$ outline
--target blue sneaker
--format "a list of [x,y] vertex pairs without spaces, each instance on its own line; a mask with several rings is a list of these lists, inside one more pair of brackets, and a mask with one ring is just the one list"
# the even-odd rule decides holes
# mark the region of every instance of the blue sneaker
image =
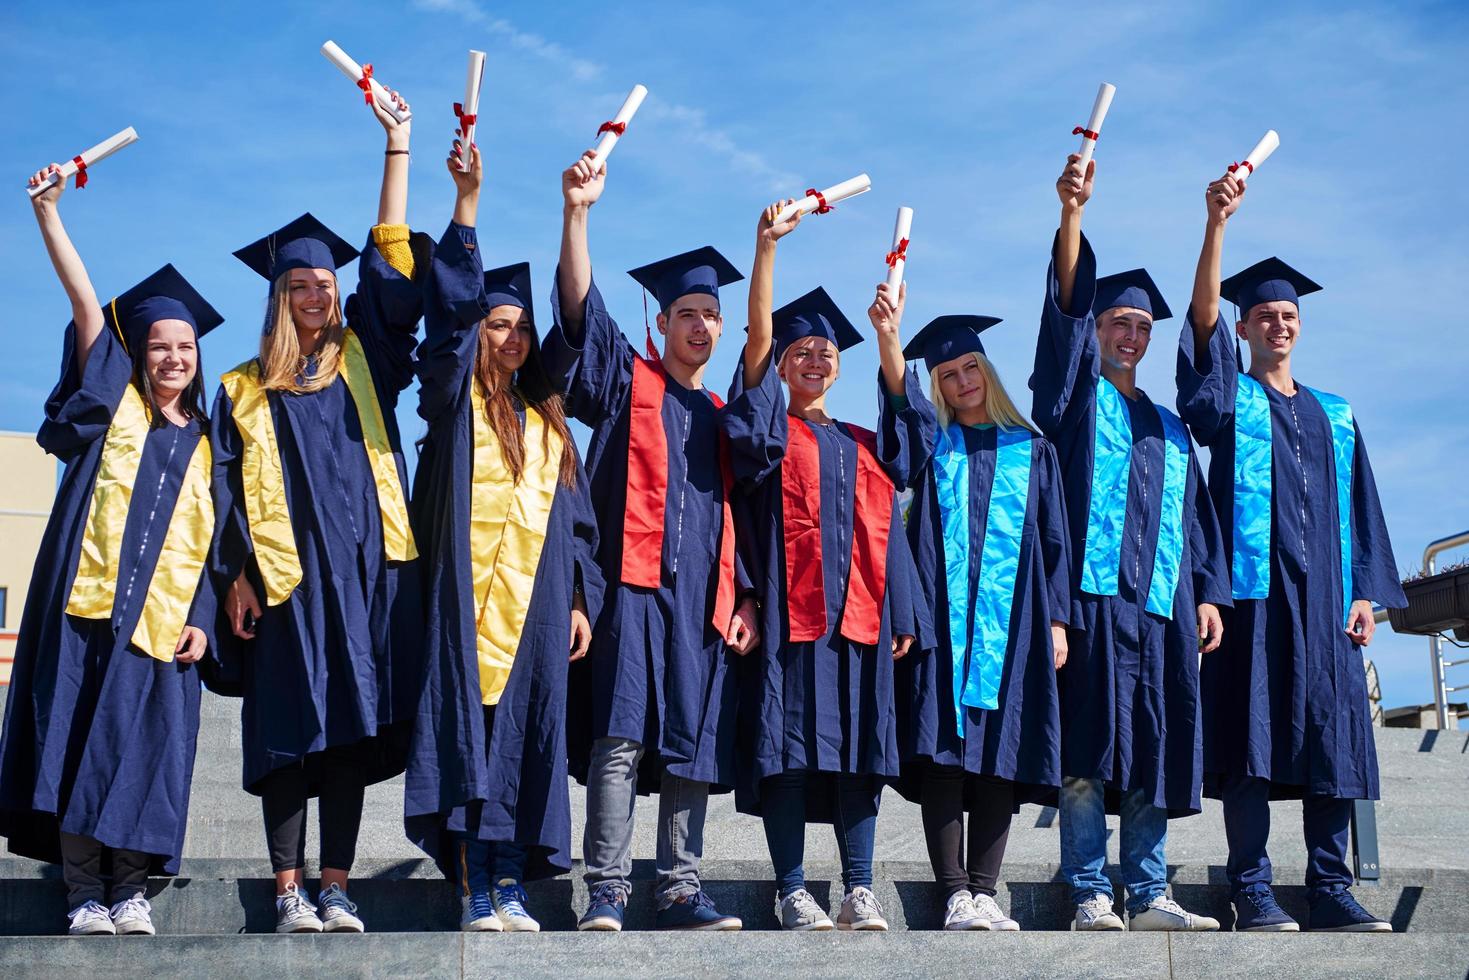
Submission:
[[668,907],[659,909],[656,915],[656,927],[661,930],[702,931],[734,931],[742,929],[742,921],[737,917],[719,913],[706,893],[701,890],[695,893],[677,898]]
[[576,924],[579,931],[609,931],[618,932],[622,931],[627,895],[622,888],[612,883],[602,882],[591,889],[587,911]]
[[1315,894],[1309,901],[1309,929],[1314,932],[1393,932],[1391,924],[1372,915],[1357,902],[1348,889],[1342,888],[1337,890]]
[[474,891],[461,896],[462,905],[461,930],[467,932],[478,932],[485,931],[498,932],[504,930],[501,921],[497,915],[492,898],[488,891]]
[[505,931],[516,932],[540,932],[540,925],[526,910],[525,905],[528,900],[525,890],[517,880],[504,878],[496,882],[493,892],[493,907]]
[[1274,899],[1273,892],[1268,886],[1260,885],[1235,892],[1232,899],[1236,914],[1235,932],[1300,932],[1299,924],[1282,910]]

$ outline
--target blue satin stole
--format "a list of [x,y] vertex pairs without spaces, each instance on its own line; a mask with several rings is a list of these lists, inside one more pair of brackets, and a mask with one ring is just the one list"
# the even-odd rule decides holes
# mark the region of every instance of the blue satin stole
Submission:
[[[1120,392],[1105,378],[1098,379],[1092,479],[1081,581],[1082,590],[1093,595],[1117,595],[1122,542],[1127,510],[1133,437],[1128,409]],[[1164,618],[1172,618],[1183,553],[1183,509],[1188,470],[1190,446],[1186,428],[1174,412],[1150,402],[1159,416],[1164,435],[1164,467],[1155,552],[1146,605],[1146,610]]]
[[[1233,526],[1233,594],[1235,599],[1263,599],[1269,595],[1272,480],[1272,426],[1269,399],[1262,385],[1247,374],[1239,374],[1235,404],[1235,442]],[[1339,396],[1302,385],[1314,397],[1326,415],[1331,428],[1337,500],[1343,600],[1343,623],[1348,619],[1352,597],[1351,546],[1351,493],[1355,448],[1355,430],[1351,405]]]
[[949,618],[948,627],[953,660],[953,697],[958,735],[964,737],[964,705],[989,710],[998,708],[998,694],[1009,643],[1011,615],[1029,497],[1032,434],[1022,427],[997,427],[995,473],[985,511],[985,529],[971,617],[970,573],[971,561],[969,463],[962,425],[954,423],[940,433],[934,460],[934,474],[941,521]]

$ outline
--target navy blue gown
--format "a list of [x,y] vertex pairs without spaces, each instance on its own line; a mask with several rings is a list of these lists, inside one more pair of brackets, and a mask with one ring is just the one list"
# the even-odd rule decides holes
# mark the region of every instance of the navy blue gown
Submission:
[[[914,652],[898,662],[897,679],[903,773],[897,788],[907,800],[922,802],[923,769],[930,764],[958,767],[973,775],[1012,781],[1015,805],[1028,802],[1053,803],[1061,780],[1059,707],[1050,622],[1068,622],[1072,608],[1069,581],[1070,553],[1058,466],[1051,444],[1039,437],[1032,438],[1030,476],[1017,573],[1012,598],[1010,630],[995,709],[964,706],[964,736],[959,735],[953,686],[954,652],[948,629],[949,611],[942,520],[933,461],[939,435],[933,405],[925,395],[917,375],[910,368],[905,407],[884,403],[879,442],[885,444],[904,428],[922,427],[924,438],[910,440],[905,447],[913,495],[907,518],[907,532],[925,598],[938,626],[935,649]],[[996,471],[997,428],[961,426],[968,460],[970,555],[982,554],[987,521],[987,507]],[[979,584],[980,561],[971,560],[967,587],[972,598]],[[983,783],[970,779],[967,794],[978,792]],[[903,421],[916,415],[923,422]]]
[[1054,265],[1049,271],[1033,376],[1033,418],[1055,445],[1062,469],[1072,541],[1074,614],[1067,665],[1060,670],[1063,775],[1104,781],[1109,812],[1117,812],[1119,793],[1141,790],[1149,804],[1181,817],[1200,812],[1203,756],[1197,604],[1209,602],[1223,609],[1231,604],[1226,555],[1220,528],[1191,442],[1183,501],[1183,546],[1171,619],[1146,609],[1157,550],[1167,444],[1160,412],[1141,389],[1135,399],[1123,397],[1133,434],[1116,596],[1101,596],[1080,588],[1093,476],[1101,357],[1092,310],[1097,266],[1091,246],[1083,237],[1070,310],[1060,309]]
[[[892,650],[893,636],[915,636],[910,655],[933,644],[933,625],[904,531],[897,491],[892,495],[883,602],[877,646],[856,644],[841,634],[851,569],[857,480],[857,440],[842,422],[823,426],[788,416],[782,388],[745,388],[742,367],[737,370],[725,419],[737,483],[747,567],[758,571],[763,643],[740,662],[740,733],[736,803],[741,812],[761,814],[760,780],[788,771],[871,775],[875,794],[900,774],[900,758]],[[791,642],[787,598],[782,461],[790,425],[807,425],[819,450],[821,482],[820,506],[822,579],[827,630],[817,641]],[[878,458],[898,490],[907,484],[908,445],[924,438],[923,420],[908,412]],[[831,780],[808,782],[805,794],[808,821],[830,822],[836,793]]]
[[[1226,613],[1222,648],[1205,659],[1203,673],[1205,792],[1216,796],[1227,776],[1248,776],[1269,780],[1271,799],[1296,799],[1307,795],[1352,799],[1378,799],[1379,777],[1361,649],[1345,634],[1342,561],[1333,446],[1329,420],[1315,396],[1299,384],[1293,397],[1263,386],[1269,402],[1273,446],[1268,598],[1234,600],[1233,613]],[[1182,328],[1178,361],[1178,409],[1197,439],[1211,450],[1209,486],[1227,541],[1233,541],[1235,432],[1234,411],[1240,356],[1222,315],[1205,349],[1196,349],[1191,323]],[[1352,599],[1368,599],[1396,609],[1406,604],[1365,445],[1357,428],[1350,499]]]
[[472,389],[482,316],[489,314],[483,291],[483,273],[475,229],[451,224],[435,253],[425,284],[425,339],[418,349],[419,413],[430,424],[415,477],[413,516],[424,582],[427,629],[424,645],[425,677],[406,775],[405,822],[409,839],[429,854],[452,881],[459,879],[457,834],[468,831],[484,842],[516,842],[528,850],[524,875],[527,881],[570,870],[570,810],[565,729],[569,640],[575,587],[581,586],[593,622],[600,604],[602,580],[594,559],[597,537],[588,484],[579,465],[576,489],[557,484],[523,631],[506,686],[494,709],[492,730],[486,731],[479,671],[470,525],[475,445]]
[[[592,740],[609,736],[646,745],[637,780],[638,793],[656,793],[664,768],[680,778],[711,783],[714,790],[731,790],[735,781],[734,762],[736,677],[731,665],[735,656],[711,622],[716,593],[724,493],[719,460],[720,411],[705,390],[689,391],[669,378],[660,411],[669,448],[661,585],[655,589],[621,583],[631,392],[634,352],[592,284],[586,301],[582,327],[574,334],[564,326],[559,286],[552,289],[554,324],[542,347],[549,375],[566,396],[567,413],[593,429],[586,457],[599,534],[597,560],[608,586],[588,657],[571,668],[568,737],[573,775],[584,782]],[[737,554],[735,575],[737,595],[750,591],[750,578]],[[773,389],[779,383],[771,371],[765,383]]]
[[[66,466],[38,554],[20,626],[0,746],[0,829],[12,853],[52,863],[61,862],[58,831],[92,838],[107,846],[151,854],[153,874],[176,874],[184,840],[199,718],[200,680],[194,665],[156,660],[130,644],[189,462],[205,430],[200,420],[151,430],[147,436],[124,531],[116,597],[110,621],[83,619],[66,614],[107,431],[132,374],[132,362],[112,330],[103,328],[81,372],[77,367],[73,326],[67,328],[61,378],[48,400],[38,442]],[[215,610],[213,593],[203,575],[187,622],[211,635]]]
[[[253,641],[238,640],[223,620],[219,628],[221,665],[210,686],[222,693],[242,696],[243,786],[258,795],[260,781],[272,771],[307,760],[308,791],[314,796],[319,788],[318,755],[328,747],[357,746],[357,764],[365,785],[402,773],[421,678],[422,616],[416,562],[390,562],[385,558],[381,512],[357,409],[340,375],[328,388],[308,394],[272,392],[268,395],[303,579],[286,602],[268,607],[254,561],[241,484],[241,442],[228,393],[220,389],[211,422],[217,525],[210,566],[222,595],[243,570],[249,575],[264,608]],[[419,287],[392,268],[371,243],[361,252],[358,289],[346,304],[347,324],[363,345],[404,488],[408,484],[394,412],[399,395],[412,381],[416,326],[423,306]]]

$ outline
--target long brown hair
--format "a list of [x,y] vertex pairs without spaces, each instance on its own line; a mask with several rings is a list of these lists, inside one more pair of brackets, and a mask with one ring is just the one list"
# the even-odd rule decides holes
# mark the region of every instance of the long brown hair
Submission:
[[558,479],[563,486],[575,490],[577,469],[573,440],[567,424],[562,398],[552,384],[544,366],[534,328],[529,329],[526,360],[512,378],[507,379],[495,363],[495,355],[482,340],[490,320],[488,316],[480,322],[481,341],[478,345],[474,370],[475,381],[484,399],[486,417],[500,444],[503,461],[518,483],[523,475],[525,451],[523,431],[514,409],[512,394],[518,396],[529,409],[535,409],[544,420],[543,449],[549,453],[550,433],[554,430],[563,440]]
[[334,301],[329,312],[325,335],[315,354],[316,362],[314,373],[305,375],[306,359],[301,352],[290,305],[289,285],[290,273],[286,272],[272,282],[268,303],[265,326],[260,343],[261,383],[265,389],[304,393],[323,390],[334,382],[338,373],[345,330],[339,295],[334,295]]

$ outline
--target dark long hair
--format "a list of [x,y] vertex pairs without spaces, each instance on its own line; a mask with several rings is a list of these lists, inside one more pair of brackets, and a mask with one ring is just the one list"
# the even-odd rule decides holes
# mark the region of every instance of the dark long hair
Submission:
[[[553,429],[563,440],[563,449],[559,465],[559,482],[570,490],[576,487],[576,459],[573,440],[567,424],[562,398],[553,385],[545,369],[535,331],[531,326],[526,359],[507,386],[494,362],[494,355],[483,342],[478,345],[474,369],[475,381],[484,397],[486,418],[500,443],[503,461],[518,483],[522,476],[524,465],[524,435],[514,409],[512,394],[518,396],[529,408],[533,408],[544,418],[543,447],[549,449],[550,433]],[[487,317],[478,328],[482,331],[487,330]]]
[[[147,344],[145,339],[131,354],[133,369],[133,382],[150,412],[150,429],[163,428],[167,423],[152,387],[147,370]],[[185,417],[207,423],[208,419],[205,407],[205,394],[202,378],[203,374],[202,353],[198,348],[196,340],[196,372],[178,401]]]

